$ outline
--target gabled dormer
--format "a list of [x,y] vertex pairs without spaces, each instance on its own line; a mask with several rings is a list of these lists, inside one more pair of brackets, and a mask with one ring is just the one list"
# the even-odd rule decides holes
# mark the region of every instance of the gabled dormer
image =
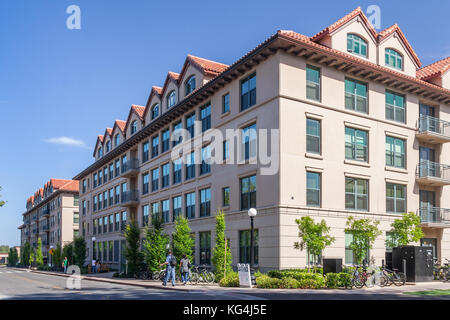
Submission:
[[143,114],[144,116],[145,107],[137,105],[132,105],[129,113],[125,128],[125,131],[127,135],[127,137],[130,137],[137,133],[137,132],[143,128],[144,124],[144,119]]
[[104,136],[102,135],[98,135],[93,155],[96,160],[97,160],[103,157],[103,144]]
[[392,69],[399,72],[403,72],[408,75],[415,77],[417,69],[421,67],[421,62],[398,25],[394,23],[394,25],[382,31],[378,35],[378,45],[379,65]]
[[111,135],[112,141],[112,147],[113,149],[120,145],[125,139],[125,131],[126,121],[118,120],[116,120],[113,127]]
[[417,73],[417,78],[437,85],[450,90],[450,56],[441,60],[435,62],[418,70]]
[[169,72],[166,78],[162,91],[163,100],[162,103],[163,109],[162,107],[162,112],[166,111],[178,103],[179,99],[178,81],[180,76],[178,73],[170,72]]
[[103,148],[103,153],[105,154],[109,153],[112,149],[112,128],[106,128],[104,135]]
[[161,98],[162,88],[160,87],[153,86],[151,92],[147,101],[146,107],[144,113],[144,117],[146,125],[155,119],[160,116],[161,112]]

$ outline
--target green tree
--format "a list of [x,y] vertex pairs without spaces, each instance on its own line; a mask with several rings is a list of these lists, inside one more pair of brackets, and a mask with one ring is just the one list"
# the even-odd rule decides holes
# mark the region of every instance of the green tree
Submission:
[[33,249],[30,253],[30,265],[33,267],[35,263],[35,259],[36,255],[35,253],[35,249]]
[[391,226],[392,227],[390,239],[386,239],[386,246],[392,248],[398,246],[402,246],[407,245],[412,242],[416,242],[420,240],[424,235],[421,227],[420,226],[421,220],[419,216],[412,212],[408,213],[404,213],[401,219],[395,219]]
[[30,261],[31,247],[29,242],[27,240],[22,247],[21,250],[21,262],[22,266],[28,267],[30,265]]
[[60,267],[61,267],[63,260],[62,253],[62,249],[60,244],[58,243],[54,251],[52,259],[53,266]]
[[146,240],[144,241],[143,252],[144,257],[147,267],[149,271],[156,271],[160,269],[160,264],[165,261],[166,249],[169,242],[169,237],[165,233],[164,235],[160,217],[152,217],[152,227],[148,228],[146,234]]
[[143,260],[143,256],[140,250],[140,230],[136,222],[133,221],[127,225],[125,231],[126,246],[125,251],[125,256],[127,260],[128,264],[128,274],[136,274]]
[[331,245],[335,240],[335,238],[329,235],[330,228],[326,224],[325,220],[321,220],[321,222],[315,223],[313,219],[309,216],[305,216],[300,219],[296,219],[295,221],[298,226],[299,231],[298,235],[300,239],[300,241],[294,243],[294,248],[302,251],[306,249],[307,261],[308,269],[310,265],[310,255],[314,256],[313,257],[313,263],[316,264],[318,263],[317,259],[321,254],[326,247]]
[[62,260],[63,258],[63,261],[66,256],[68,260],[68,265],[73,265],[74,263],[73,259],[74,253],[73,243],[72,242],[65,244],[63,247],[63,251]]
[[[1,208],[4,204],[5,205],[6,202],[2,200],[0,200],[0,206]],[[2,187],[0,187],[0,192],[2,189]],[[0,197],[1,199],[1,194]]]
[[354,236],[350,245],[349,245],[353,252],[357,264],[362,264],[363,260],[370,249],[372,249],[374,242],[377,237],[381,235],[381,231],[377,228],[380,222],[376,220],[372,221],[369,219],[355,219],[352,215],[347,219],[345,232],[350,233]]
[[[216,213],[215,240],[215,246],[212,253],[212,263],[214,267],[215,273],[216,278],[218,282],[227,274],[231,274],[232,270],[231,263],[232,265],[232,257],[230,248],[229,243],[226,243],[226,237],[225,232],[226,228],[225,215],[221,210]],[[226,245],[226,253],[225,250],[225,243]]]
[[16,265],[19,260],[17,249],[14,247],[13,247],[9,249],[8,258],[8,265],[11,266],[16,266]]
[[81,269],[83,266],[85,262],[86,256],[86,243],[84,238],[82,237],[76,237],[73,242],[74,263],[75,264]]
[[179,262],[184,254],[192,262],[192,251],[194,244],[194,239],[190,236],[191,230],[188,221],[185,217],[179,215],[175,222],[175,230],[172,235],[172,243],[173,253]]
[[44,263],[42,249],[42,241],[40,237],[38,239],[38,243],[36,251],[36,255],[35,257],[37,266],[41,267],[42,266],[44,265]]

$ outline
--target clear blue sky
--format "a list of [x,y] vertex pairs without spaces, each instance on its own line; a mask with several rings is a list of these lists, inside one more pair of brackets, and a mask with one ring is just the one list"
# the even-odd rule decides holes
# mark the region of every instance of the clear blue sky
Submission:
[[[365,11],[371,3],[381,7],[381,28],[398,23],[422,61],[424,65],[450,55],[450,46],[447,15],[450,10],[450,2],[446,0],[410,1],[325,1],[279,0],[201,1],[87,0],[0,0],[0,102],[2,134],[0,140],[0,182],[2,199],[9,201],[0,211],[0,245],[20,245],[20,234],[16,227],[21,224],[26,199],[51,178],[71,178],[92,163],[92,152],[97,134],[103,134],[106,127],[112,127],[115,119],[126,119],[131,103],[145,105],[152,85],[162,85],[168,70],[179,72],[187,53],[230,64],[280,29],[291,29],[306,35],[314,34],[359,6]],[[66,25],[66,8],[74,3],[81,8],[81,30],[67,30]],[[54,143],[59,137],[68,137],[78,141],[71,145]]]

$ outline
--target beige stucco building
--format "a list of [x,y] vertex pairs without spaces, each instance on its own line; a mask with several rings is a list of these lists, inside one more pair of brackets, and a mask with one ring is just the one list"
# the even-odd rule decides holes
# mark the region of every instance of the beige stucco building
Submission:
[[[257,232],[257,264],[262,269],[302,267],[306,265],[306,253],[294,249],[294,242],[298,240],[295,220],[306,215],[327,222],[336,241],[322,253],[323,257],[342,257],[347,264],[353,263],[353,255],[348,245],[352,237],[344,232],[346,220],[350,216],[379,220],[382,232],[368,256],[378,264],[385,258],[385,241],[393,221],[407,211],[420,215],[425,236],[420,243],[434,246],[436,258],[450,257],[450,204],[450,177],[447,165],[450,161],[450,84],[449,58],[424,67],[399,27],[395,25],[380,32],[376,31],[359,8],[312,37],[289,31],[280,30],[230,66],[188,55],[180,74],[169,72],[162,87],[153,87],[145,106],[132,105],[127,121],[118,121],[98,137],[94,153],[95,162],[74,178],[80,181],[80,232],[87,240],[90,261],[94,256],[118,269],[123,260],[123,228],[128,221],[135,220],[143,229],[153,213],[163,216],[165,232],[173,232],[175,215],[181,214],[189,218],[195,244],[196,263],[209,263],[214,240],[215,211],[223,208],[234,262],[249,262],[249,220],[247,209],[254,206],[259,212],[254,221]],[[172,134],[181,128],[194,135],[191,140],[184,136],[180,144]],[[226,161],[208,165],[209,154]],[[233,138],[226,134],[227,129],[240,129]],[[263,138],[261,129],[269,129],[268,144]],[[212,149],[211,134],[221,147]],[[194,166],[189,160],[193,151],[196,161]],[[199,124],[192,130],[193,119]]]
[[46,261],[50,262],[49,250],[56,247],[58,244],[62,247],[66,244],[72,242],[75,236],[78,236],[79,228],[79,211],[78,196],[79,182],[73,180],[51,179],[47,183],[32,196],[27,199],[26,207],[26,211],[23,215],[23,223],[19,228],[21,232],[21,247],[28,241],[32,248],[36,249],[39,237],[41,239],[43,256]]

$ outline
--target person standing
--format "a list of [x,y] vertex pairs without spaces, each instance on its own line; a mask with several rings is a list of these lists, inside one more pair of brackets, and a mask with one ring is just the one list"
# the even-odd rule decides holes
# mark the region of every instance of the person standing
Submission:
[[67,269],[68,261],[67,257],[65,257],[63,263],[64,273],[67,273]]
[[172,255],[172,251],[170,249],[166,258],[166,260],[163,264],[159,265],[162,266],[166,265],[166,273],[165,277],[163,281],[163,285],[166,286],[170,276],[172,281],[172,286],[175,286],[175,271],[176,265],[177,265],[175,256]]
[[93,258],[91,266],[92,272],[92,273],[96,274],[97,273],[96,266],[96,260],[94,259]]
[[183,257],[180,262],[180,271],[183,284],[186,285],[189,280],[189,270],[191,265],[189,260],[186,256],[186,254],[184,254]]

